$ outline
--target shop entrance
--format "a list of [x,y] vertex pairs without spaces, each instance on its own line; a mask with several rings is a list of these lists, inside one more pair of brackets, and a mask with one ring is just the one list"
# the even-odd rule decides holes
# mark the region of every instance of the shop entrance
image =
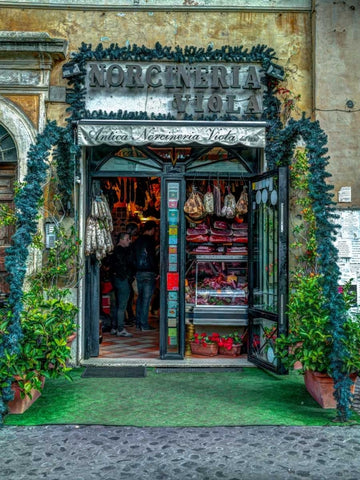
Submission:
[[[137,318],[139,291],[141,286],[136,278],[136,266],[131,267],[130,291],[124,318],[124,337],[119,331],[117,323],[116,300],[116,289],[114,285],[114,277],[122,272],[117,271],[120,267],[114,263],[113,252],[101,261],[100,272],[100,339],[99,358],[158,358],[160,347],[160,277],[156,278],[149,307],[147,311],[149,330],[143,331],[142,327]],[[156,263],[157,272],[160,270],[160,233],[161,177],[157,176],[141,177],[130,177],[118,176],[99,178],[97,182],[98,186],[106,199],[112,214],[113,231],[112,236],[114,247],[119,243],[119,239],[123,233],[128,233],[131,241],[129,249],[136,250],[136,241],[142,234],[147,225],[154,225],[155,229],[152,235],[154,246],[153,257]],[[135,265],[134,251],[131,251],[132,261]]]
[[[257,174],[264,169],[262,150],[239,144],[235,148],[218,145],[180,147],[176,145],[162,147],[151,145],[98,146],[85,149],[88,168],[88,192],[92,193],[94,184],[105,194],[112,212],[115,235],[131,223],[135,223],[141,228],[147,220],[154,220],[159,227],[159,310],[155,306],[149,312],[149,323],[156,329],[139,337],[133,324],[128,327],[133,336],[128,339],[111,338],[106,316],[111,313],[111,292],[106,292],[101,264],[93,258],[87,258],[86,294],[88,298],[85,327],[86,358],[109,355],[113,358],[129,357],[138,358],[182,359],[189,351],[189,335],[205,333],[227,336],[234,334],[243,340],[241,355],[267,367],[278,369],[271,357],[271,351],[261,338],[271,330],[277,332],[279,308],[285,307],[283,292],[279,276],[287,268],[284,247],[286,239],[279,239],[279,230],[284,228],[283,215],[279,221],[279,207],[282,215],[286,214],[286,191],[279,172],[266,173],[262,178]],[[185,208],[192,194],[197,194],[205,206],[207,193],[211,193],[215,211],[200,213]],[[275,274],[271,279],[262,270]],[[271,297],[277,301],[259,302]],[[102,323],[102,330],[99,336],[99,318]],[[131,352],[125,345],[131,343],[133,348]],[[243,210],[238,208],[243,198]],[[90,208],[90,193],[88,199],[88,213]]]

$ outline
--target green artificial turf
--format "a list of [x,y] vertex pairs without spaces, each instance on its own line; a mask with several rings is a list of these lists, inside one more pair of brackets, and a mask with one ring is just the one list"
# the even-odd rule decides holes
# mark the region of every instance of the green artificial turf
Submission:
[[[276,376],[255,368],[245,368],[238,372],[208,372],[156,373],[156,369],[147,369],[147,376],[142,378],[81,378],[83,369],[74,369],[72,382],[63,379],[47,380],[41,397],[22,415],[6,415],[4,425],[84,424],[93,424],[127,426],[209,426],[278,425],[300,426],[333,424],[337,411],[323,409],[312,399],[305,389],[302,376],[295,373],[285,376]],[[360,416],[353,412],[351,419],[353,423],[360,424]]]

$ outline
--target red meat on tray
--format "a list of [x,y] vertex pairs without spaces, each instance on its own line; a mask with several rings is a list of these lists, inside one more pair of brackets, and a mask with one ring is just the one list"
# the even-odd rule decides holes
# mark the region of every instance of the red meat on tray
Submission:
[[233,236],[232,238],[232,242],[235,243],[248,243],[248,238],[246,237],[237,237]]
[[208,233],[208,229],[202,229],[198,230],[197,228],[188,228],[186,231],[186,233],[188,236],[199,235],[207,234]]
[[199,231],[203,230],[207,230],[208,229],[208,225],[207,227],[206,223],[200,223],[202,224],[198,224],[193,227],[195,230]]
[[213,243],[228,243],[232,242],[232,238],[227,236],[214,235],[210,235],[209,241]]
[[231,236],[232,235],[232,231],[229,229],[221,229],[212,228],[211,227],[210,232],[212,235]]
[[204,243],[209,241],[209,237],[207,235],[203,235],[199,234],[200,235],[190,235],[186,236],[186,240],[189,242],[200,243]]
[[228,227],[228,226],[227,222],[221,221],[215,221],[213,226],[214,228],[223,229],[227,229]]
[[239,224],[237,223],[232,223],[231,228],[234,230],[247,230],[248,228],[248,224],[246,223]]
[[193,251],[193,253],[205,254],[206,253],[212,253],[214,251],[214,247],[208,246],[197,246]]
[[235,229],[232,233],[234,237],[246,237],[248,236],[248,232],[246,231],[241,231],[237,230],[236,232]]

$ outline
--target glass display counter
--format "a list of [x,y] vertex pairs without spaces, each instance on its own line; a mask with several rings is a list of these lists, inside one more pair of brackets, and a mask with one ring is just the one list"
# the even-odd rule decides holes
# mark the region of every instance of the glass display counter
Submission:
[[190,255],[189,264],[187,269],[186,290],[186,305],[187,319],[191,320],[193,324],[246,326],[248,324],[247,313],[248,289],[247,277],[248,259],[246,255],[236,255],[232,254],[222,255]]

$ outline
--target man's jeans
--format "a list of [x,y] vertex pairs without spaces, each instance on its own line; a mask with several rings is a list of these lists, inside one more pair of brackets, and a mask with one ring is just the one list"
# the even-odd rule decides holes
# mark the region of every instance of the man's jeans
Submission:
[[112,319],[112,328],[116,329],[116,327],[118,331],[124,330],[125,314],[130,293],[130,287],[128,279],[123,280],[115,277],[113,284],[115,293],[116,302],[116,306],[115,323]]
[[154,291],[155,285],[155,280],[156,274],[152,272],[137,272],[136,275],[138,294],[136,305],[136,323],[138,327],[145,328],[149,326],[148,322],[148,318],[151,299]]

